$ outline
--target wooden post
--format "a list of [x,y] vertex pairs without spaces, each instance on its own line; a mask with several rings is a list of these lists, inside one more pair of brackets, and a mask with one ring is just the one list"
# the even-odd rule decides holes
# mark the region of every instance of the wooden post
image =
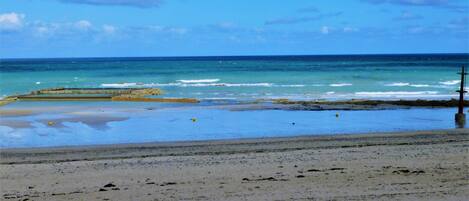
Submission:
[[465,76],[468,74],[465,72],[465,68],[466,67],[462,66],[461,73],[458,73],[462,76],[461,77],[460,89],[455,92],[459,92],[459,98],[458,113],[456,113],[455,118],[456,124],[460,127],[464,127],[466,122],[466,117],[464,113],[464,93],[467,93],[467,91],[465,91]]

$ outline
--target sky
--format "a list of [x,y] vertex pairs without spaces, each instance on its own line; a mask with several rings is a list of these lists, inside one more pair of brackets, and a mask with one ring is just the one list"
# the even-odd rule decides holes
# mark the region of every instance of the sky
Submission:
[[287,0],[84,0],[1,0],[0,5],[0,58],[97,57],[186,56],[253,55],[311,55],[334,54],[387,54],[410,53],[469,53],[469,0]]

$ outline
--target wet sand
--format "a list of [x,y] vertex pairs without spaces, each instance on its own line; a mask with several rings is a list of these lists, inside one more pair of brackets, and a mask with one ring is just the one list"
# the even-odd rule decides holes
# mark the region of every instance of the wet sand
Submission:
[[464,129],[453,130],[328,136],[312,136],[237,140],[161,143],[22,149],[1,149],[0,154],[0,191],[2,200],[465,200],[469,195],[469,153],[469,129]]

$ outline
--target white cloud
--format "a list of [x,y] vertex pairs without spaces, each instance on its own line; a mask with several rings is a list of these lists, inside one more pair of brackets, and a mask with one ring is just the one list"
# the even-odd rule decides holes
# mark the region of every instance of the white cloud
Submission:
[[20,29],[24,26],[23,25],[24,14],[20,14],[13,12],[9,13],[6,13],[0,14],[0,31],[15,31]]
[[320,32],[323,34],[329,34],[330,30],[331,29],[327,26],[323,26],[322,28],[321,26]]
[[153,33],[164,33],[180,35],[186,34],[188,31],[189,30],[185,28],[175,27],[170,27],[154,25],[149,25],[151,26],[142,27],[142,29],[144,32]]
[[49,31],[49,29],[47,27],[43,26],[39,27],[37,27],[36,30],[37,34],[40,36],[46,35]]
[[56,34],[56,32],[60,32],[63,26],[61,24],[55,23],[50,23],[34,22],[29,25],[34,31],[34,36],[39,37],[50,37]]
[[92,23],[86,20],[81,20],[74,22],[62,22],[58,23],[54,22],[50,23],[51,22],[36,21],[25,23],[26,28],[28,28],[24,30],[29,30],[37,37],[43,38],[58,37],[64,37],[68,38],[77,37],[85,37],[95,33],[96,30],[93,27]]
[[109,34],[114,34],[116,30],[116,28],[114,26],[110,25],[103,25],[102,28],[103,29],[104,33]]
[[78,29],[83,30],[85,31],[91,28],[92,26],[92,25],[89,21],[85,20],[81,20],[77,22],[73,25]]

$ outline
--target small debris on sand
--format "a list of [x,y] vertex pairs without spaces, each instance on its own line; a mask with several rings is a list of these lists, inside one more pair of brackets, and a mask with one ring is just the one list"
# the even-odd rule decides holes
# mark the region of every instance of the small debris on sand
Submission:
[[117,186],[111,183],[109,183],[105,185],[102,187],[107,188],[115,187]]

